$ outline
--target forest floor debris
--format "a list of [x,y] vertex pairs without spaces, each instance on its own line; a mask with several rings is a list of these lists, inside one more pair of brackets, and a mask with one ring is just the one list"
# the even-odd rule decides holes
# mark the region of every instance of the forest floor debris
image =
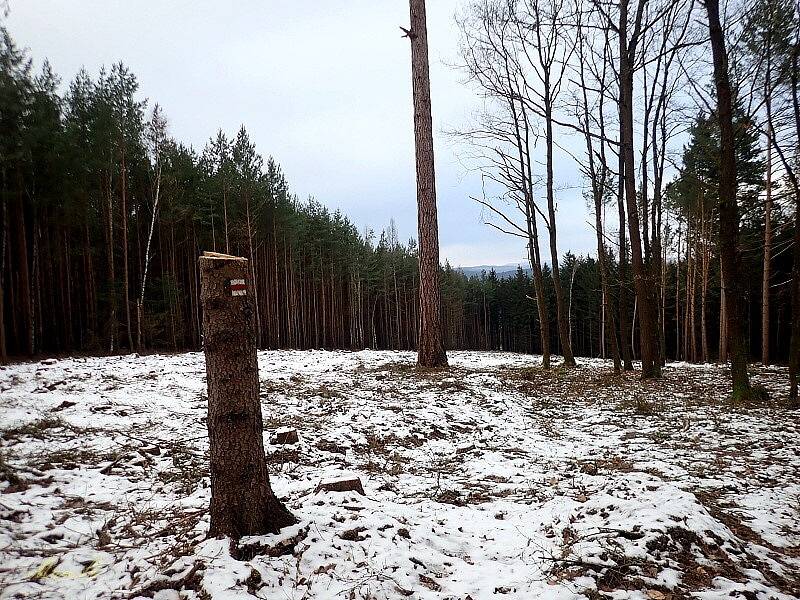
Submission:
[[[722,367],[669,364],[659,382],[640,382],[637,373],[615,376],[606,361],[580,360],[578,369],[540,369],[536,357],[506,353],[452,352],[450,370],[417,371],[411,352],[276,351],[259,353],[265,443],[273,488],[301,521],[277,535],[228,540],[207,539],[209,495],[204,361],[201,353],[136,357],[76,358],[0,367],[0,598],[404,598],[630,598],[656,600],[687,598],[792,598],[800,596],[800,417],[783,406],[787,375],[781,367],[753,368],[753,379],[771,392],[768,405],[732,406],[725,400],[726,374]],[[358,478],[365,491],[325,491],[323,482]],[[288,429],[297,433],[290,444],[269,444]]]

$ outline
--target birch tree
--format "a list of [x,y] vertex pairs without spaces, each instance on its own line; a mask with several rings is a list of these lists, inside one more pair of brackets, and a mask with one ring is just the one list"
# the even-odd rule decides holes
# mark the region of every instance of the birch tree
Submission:
[[152,240],[157,219],[161,192],[163,147],[167,139],[167,123],[160,107],[157,103],[153,108],[150,120],[147,124],[146,132],[147,148],[151,161],[153,173],[151,187],[152,201],[151,216],[148,230],[143,263],[140,291],[137,301],[137,347],[140,352],[144,350],[144,344],[142,328],[144,317],[144,303],[147,280],[151,256]]

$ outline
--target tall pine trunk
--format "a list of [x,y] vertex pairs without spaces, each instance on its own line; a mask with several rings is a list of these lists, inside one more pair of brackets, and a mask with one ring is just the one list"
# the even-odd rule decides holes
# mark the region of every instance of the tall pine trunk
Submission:
[[439,278],[439,251],[431,106],[425,0],[410,0],[410,29],[407,33],[411,43],[411,50],[417,185],[420,285],[419,293],[420,303],[420,329],[418,345],[418,365],[424,367],[438,367],[447,366],[447,359],[442,340],[440,283]]

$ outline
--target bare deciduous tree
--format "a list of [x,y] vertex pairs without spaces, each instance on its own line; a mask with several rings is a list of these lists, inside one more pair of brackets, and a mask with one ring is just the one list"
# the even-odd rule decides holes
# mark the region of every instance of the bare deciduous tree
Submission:
[[[540,314],[543,352],[547,356],[547,338],[541,262],[539,253],[537,221],[540,215],[548,231],[552,280],[554,290],[559,337],[565,366],[575,366],[570,337],[570,330],[559,266],[554,171],[554,126],[560,124],[576,128],[574,124],[566,124],[558,120],[555,114],[559,97],[566,82],[565,76],[575,46],[566,34],[567,7],[563,0],[550,0],[545,3],[526,0],[484,0],[470,5],[470,17],[462,22],[465,44],[462,52],[470,79],[477,82],[485,95],[501,103],[503,117],[483,120],[491,123],[494,138],[499,137],[510,143],[510,148],[493,152],[492,165],[499,168],[507,190],[511,191],[525,219],[525,227],[514,227],[522,237],[527,237]],[[531,131],[533,117],[542,120],[544,132],[536,132],[545,142],[545,192],[547,212],[540,211],[533,198],[534,177],[532,173]],[[514,157],[507,150],[515,148],[517,153]],[[488,128],[484,127],[478,132],[483,136]]]
[[488,106],[477,118],[477,125],[455,133],[468,141],[475,152],[469,156],[491,187],[497,187],[502,191],[496,196],[488,195],[474,199],[498,219],[499,223],[488,220],[487,224],[506,234],[526,240],[534,285],[539,323],[543,367],[550,367],[549,312],[545,293],[538,232],[538,219],[548,222],[534,200],[534,187],[538,181],[533,172],[532,145],[536,134],[532,116],[523,99],[525,87],[524,74],[518,61],[518,39],[513,22],[512,3],[504,1],[479,1],[470,6],[467,16],[461,20],[463,68],[470,82],[476,85]]
[[548,230],[551,261],[551,271],[555,296],[559,336],[565,366],[575,366],[575,361],[572,350],[570,332],[560,274],[557,241],[557,228],[553,166],[554,156],[554,111],[566,81],[567,68],[575,46],[566,34],[567,7],[564,0],[525,0],[518,9],[513,12],[514,22],[520,41],[520,48],[531,76],[524,78],[525,90],[523,101],[528,108],[544,120],[544,132],[546,167],[545,184],[548,216],[546,224]]
[[[602,37],[600,69],[589,68],[590,41],[591,37],[583,26],[582,16],[580,11],[577,15],[577,63],[578,81],[577,116],[583,130],[586,147],[586,161],[582,168],[589,180],[594,208],[596,240],[602,291],[603,312],[607,317],[606,332],[611,341],[612,358],[615,372],[621,371],[622,364],[614,316],[614,312],[611,308],[611,285],[603,219],[603,207],[606,196],[611,191],[611,181],[612,173],[607,162],[605,120],[605,105],[608,83],[608,34]],[[594,103],[590,101],[586,70],[591,70],[594,79],[591,86],[596,90]],[[596,141],[590,133],[595,127],[600,131]]]
[[731,373],[733,385],[733,398],[739,400],[748,399],[752,393],[747,370],[747,351],[744,333],[744,323],[740,281],[741,263],[739,244],[739,215],[736,191],[736,162],[733,125],[732,96],[728,73],[728,61],[724,36],[720,21],[719,0],[705,0],[714,71],[721,149],[719,179],[719,242],[725,285],[728,342],[731,360]]

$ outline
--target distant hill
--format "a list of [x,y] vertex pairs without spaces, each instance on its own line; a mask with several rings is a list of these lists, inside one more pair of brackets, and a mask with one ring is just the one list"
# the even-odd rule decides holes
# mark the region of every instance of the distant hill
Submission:
[[483,272],[489,273],[494,270],[498,278],[503,279],[514,277],[520,265],[524,272],[530,276],[531,270],[529,266],[519,263],[511,263],[503,265],[485,265],[458,267],[457,270],[468,276],[478,276]]

